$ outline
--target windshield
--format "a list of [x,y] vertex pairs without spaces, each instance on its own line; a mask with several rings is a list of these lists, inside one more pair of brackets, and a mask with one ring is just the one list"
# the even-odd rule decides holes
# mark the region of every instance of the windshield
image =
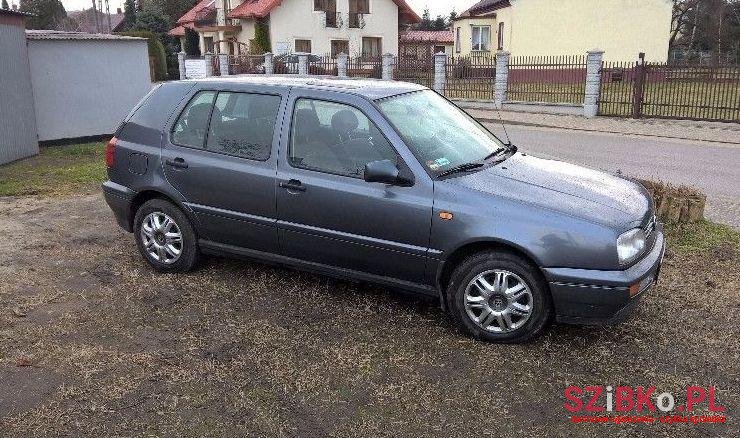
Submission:
[[382,113],[396,128],[406,143],[429,171],[436,175],[440,175],[450,170],[469,163],[479,163],[496,153],[505,149],[502,142],[466,113],[433,91],[425,90],[382,99],[377,102]]

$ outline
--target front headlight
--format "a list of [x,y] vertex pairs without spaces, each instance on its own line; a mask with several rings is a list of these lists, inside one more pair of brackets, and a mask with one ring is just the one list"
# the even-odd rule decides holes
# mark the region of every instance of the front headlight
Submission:
[[617,239],[617,251],[620,264],[624,265],[629,263],[636,259],[641,254],[645,248],[646,242],[645,232],[640,228],[636,228],[628,231],[620,235]]

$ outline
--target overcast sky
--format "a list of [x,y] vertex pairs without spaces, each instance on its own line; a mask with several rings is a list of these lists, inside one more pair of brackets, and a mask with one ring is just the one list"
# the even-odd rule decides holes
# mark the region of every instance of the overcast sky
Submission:
[[[425,7],[429,7],[432,18],[441,15],[445,16],[451,12],[453,8],[459,13],[465,10],[478,0],[406,0],[421,17],[421,15]],[[67,11],[78,10],[91,7],[92,0],[61,0]],[[123,8],[123,0],[109,0],[109,6],[112,13],[119,7]],[[9,3],[18,3],[19,0],[10,0]]]

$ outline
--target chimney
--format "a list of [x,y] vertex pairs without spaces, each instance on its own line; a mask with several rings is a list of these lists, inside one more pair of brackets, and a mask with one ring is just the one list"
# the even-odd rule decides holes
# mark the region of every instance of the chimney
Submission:
[[118,15],[122,14],[122,10],[119,6],[119,8],[117,8],[116,12]]

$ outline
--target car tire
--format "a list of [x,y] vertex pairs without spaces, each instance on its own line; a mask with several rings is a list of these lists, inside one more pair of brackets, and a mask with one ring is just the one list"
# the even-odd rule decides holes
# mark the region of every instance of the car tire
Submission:
[[526,260],[512,253],[496,251],[489,251],[476,254],[465,259],[453,270],[447,290],[447,295],[451,314],[459,327],[476,339],[501,343],[519,343],[528,341],[538,336],[551,320],[553,311],[552,300],[545,281],[538,269]]
[[134,220],[134,235],[140,253],[153,269],[159,272],[166,273],[181,273],[191,271],[197,263],[199,256],[196,234],[189,220],[182,210],[170,202],[160,199],[153,199],[146,202],[137,210]]

